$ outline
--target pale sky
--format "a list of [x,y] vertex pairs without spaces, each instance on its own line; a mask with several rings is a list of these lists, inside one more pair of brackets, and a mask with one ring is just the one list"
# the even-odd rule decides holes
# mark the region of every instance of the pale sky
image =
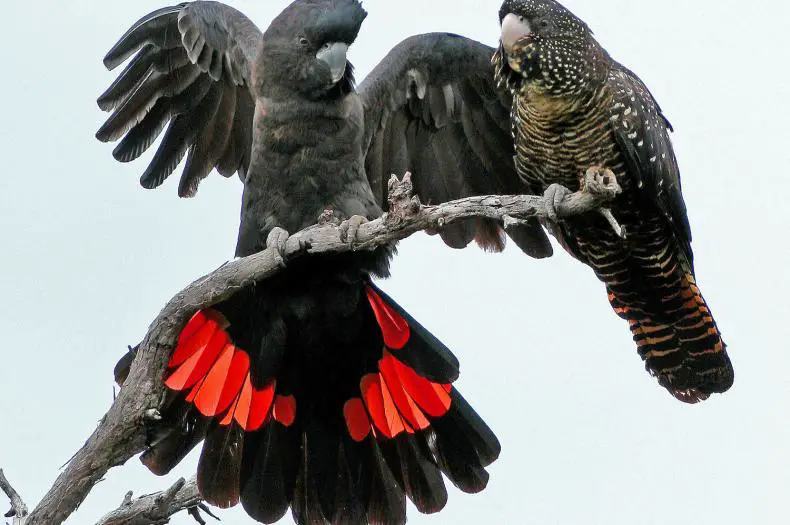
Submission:
[[[737,375],[732,390],[693,407],[677,402],[644,371],[626,324],[609,309],[603,288],[590,271],[558,248],[551,260],[533,261],[511,248],[503,255],[486,255],[473,248],[456,252],[421,234],[401,244],[391,278],[381,286],[455,352],[461,363],[460,389],[500,438],[503,448],[484,493],[469,496],[454,489],[443,512],[426,517],[409,508],[410,524],[466,524],[480,523],[588,525],[785,523],[790,482],[790,297],[788,211],[790,150],[787,23],[790,11],[786,3],[757,0],[747,4],[726,0],[600,1],[567,0],[566,5],[591,26],[610,54],[642,76],[671,120],[693,235],[698,281],[728,344]],[[0,323],[3,358],[0,368],[0,465],[32,508],[51,484],[61,466],[86,439],[112,401],[112,367],[127,345],[137,343],[163,304],[186,284],[231,258],[235,244],[241,184],[212,175],[192,201],[176,198],[177,176],[158,191],[145,191],[136,183],[149,157],[123,166],[92,136],[105,117],[94,101],[114,77],[101,64],[102,55],[137,18],[162,5],[159,0],[5,2],[0,40],[0,156],[0,218],[3,246],[0,262]],[[369,16],[350,55],[360,79],[401,39],[419,32],[449,30],[493,45],[498,38],[497,0],[366,0]],[[165,488],[176,478],[194,473],[194,456],[165,478],[154,477],[135,459],[109,473],[67,523],[88,525],[118,505],[129,488],[140,494]],[[231,0],[263,30],[287,1]],[[239,508],[219,513],[225,524],[253,523]],[[185,513],[173,519],[175,525],[194,523]]]

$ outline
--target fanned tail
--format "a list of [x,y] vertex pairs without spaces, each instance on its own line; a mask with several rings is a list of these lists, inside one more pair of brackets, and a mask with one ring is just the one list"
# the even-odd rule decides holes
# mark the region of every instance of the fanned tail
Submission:
[[205,500],[222,508],[241,502],[246,512],[259,522],[274,523],[290,508],[297,524],[404,524],[408,497],[423,514],[440,511],[448,501],[443,475],[464,492],[478,492],[486,486],[489,475],[484,468],[497,458],[501,447],[493,433],[451,384],[458,376],[458,361],[448,349],[387,296],[366,280],[341,280],[280,296],[279,289],[263,287],[245,298],[198,312],[184,327],[168,365],[165,383],[171,394],[163,413],[163,427],[142,459],[155,474],[168,473],[199,441],[204,440],[198,468],[198,486]]

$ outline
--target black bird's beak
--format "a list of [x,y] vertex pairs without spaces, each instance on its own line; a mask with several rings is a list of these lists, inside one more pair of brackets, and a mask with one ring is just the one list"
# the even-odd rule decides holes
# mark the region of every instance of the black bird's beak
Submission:
[[343,76],[346,69],[348,44],[338,42],[331,42],[323,45],[316,55],[316,58],[327,64],[331,72],[333,84],[338,82]]
[[509,12],[503,19],[501,27],[501,42],[506,52],[510,53],[518,41],[532,33],[532,30],[529,23],[525,18]]

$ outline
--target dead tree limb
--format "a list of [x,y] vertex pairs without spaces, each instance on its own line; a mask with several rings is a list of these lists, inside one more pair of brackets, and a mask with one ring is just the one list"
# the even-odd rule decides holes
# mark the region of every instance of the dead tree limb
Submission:
[[[25,521],[25,525],[59,525],[81,504],[92,488],[110,468],[120,465],[145,449],[145,421],[156,417],[165,392],[162,380],[168,358],[184,324],[196,311],[227,299],[242,288],[276,274],[287,261],[306,253],[315,254],[375,248],[404,238],[420,230],[437,229],[456,220],[469,217],[485,217],[509,224],[532,217],[548,218],[544,198],[537,196],[482,196],[465,198],[434,206],[423,206],[413,194],[409,174],[400,180],[393,176],[389,182],[389,212],[377,219],[361,225],[353,244],[347,243],[338,225],[326,221],[296,233],[288,238],[282,257],[276,250],[268,249],[228,263],[190,284],[169,301],[151,325],[139,348],[124,386],[95,430],[57,478],[49,491]],[[554,208],[559,218],[600,209],[620,191],[616,181],[609,173],[590,169],[586,175],[583,190],[565,196]]]
[[0,469],[0,489],[6,494],[10,501],[11,508],[8,512],[4,514],[4,517],[13,519],[12,525],[16,525],[23,522],[28,514],[28,508],[21,497],[6,478],[2,469]]
[[96,525],[152,525],[168,523],[170,517],[179,512],[186,510],[192,515],[199,524],[206,525],[200,514],[201,509],[211,517],[217,519],[203,503],[197,488],[196,478],[187,479],[181,478],[168,489],[155,493],[141,496],[133,500],[131,491],[127,492],[120,506],[100,519]]

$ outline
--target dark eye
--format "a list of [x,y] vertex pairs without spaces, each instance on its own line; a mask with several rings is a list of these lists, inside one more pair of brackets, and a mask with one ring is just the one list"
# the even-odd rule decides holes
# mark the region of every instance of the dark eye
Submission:
[[547,29],[550,25],[549,21],[545,19],[543,19],[539,21],[539,24],[540,28],[545,29]]
[[309,42],[306,37],[302,36],[300,36],[298,40],[299,44],[302,46],[306,46],[310,43]]

